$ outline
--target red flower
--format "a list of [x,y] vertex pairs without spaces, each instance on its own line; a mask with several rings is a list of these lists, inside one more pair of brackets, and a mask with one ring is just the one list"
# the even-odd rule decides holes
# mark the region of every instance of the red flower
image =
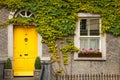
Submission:
[[99,51],[101,49],[98,48],[97,50]]
[[82,48],[82,50],[85,50],[85,48]]
[[94,50],[91,48],[89,48],[89,50]]

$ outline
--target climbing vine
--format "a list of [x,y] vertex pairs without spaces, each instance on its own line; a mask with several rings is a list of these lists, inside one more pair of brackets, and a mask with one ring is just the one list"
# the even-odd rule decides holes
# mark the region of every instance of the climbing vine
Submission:
[[[35,14],[34,22],[36,22],[36,26],[39,27],[44,27],[48,26],[54,28],[54,29],[59,31],[63,33],[63,36],[74,35],[75,26],[77,19],[77,13],[81,12],[96,13],[101,15],[103,20],[102,21],[102,32],[108,32],[112,33],[117,36],[119,36],[120,34],[120,3],[119,5],[120,1],[118,0],[84,0],[1,0],[0,3],[0,8],[4,8],[2,7],[8,8],[12,11],[24,9],[27,9],[31,11]],[[25,22],[26,24],[26,21]]]
[[74,48],[74,44],[72,40],[68,38],[67,37],[66,42],[69,44],[67,45],[66,45],[60,49],[62,51],[63,55],[63,61],[66,66],[68,63],[68,59],[69,53],[72,54],[75,52],[79,52],[79,48],[78,50],[75,46]]
[[[61,41],[64,37],[68,37],[74,35],[75,27],[76,27],[76,23],[78,19],[78,16],[77,16],[79,12],[93,13],[100,14],[102,18],[102,33],[107,32],[111,33],[114,35],[119,36],[120,34],[120,0],[1,0],[0,3],[0,8],[7,8],[12,11],[25,9],[30,11],[34,13],[35,14],[34,18],[14,18],[7,21],[7,23],[26,25],[28,25],[33,22],[37,28],[38,33],[40,33],[43,39],[42,42],[47,44],[49,48],[49,52],[53,53],[51,56],[52,62],[56,62],[56,60],[59,64],[60,60],[59,53],[58,49],[59,50],[57,45],[56,42],[59,38]],[[73,53],[79,50],[77,49],[76,49],[73,43],[70,39],[67,39],[65,40],[69,43],[60,49],[63,55],[63,62],[65,65],[68,64],[68,53]],[[62,70],[60,69],[56,72],[60,73]],[[0,24],[2,25],[1,22]]]
[[22,17],[24,18],[14,18],[7,21],[7,23],[11,24],[15,23],[13,24],[22,25],[24,26],[25,25],[35,24],[34,23],[33,24],[34,20],[33,18],[28,18]]

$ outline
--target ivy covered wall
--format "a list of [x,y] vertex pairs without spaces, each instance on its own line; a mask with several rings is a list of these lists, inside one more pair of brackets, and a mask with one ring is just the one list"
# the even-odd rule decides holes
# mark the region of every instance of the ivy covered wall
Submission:
[[[47,45],[49,49],[49,53],[53,53],[51,56],[52,62],[56,62],[60,63],[61,62],[60,60],[59,51],[61,51],[63,55],[63,61],[62,61],[65,65],[68,64],[68,53],[73,53],[79,51],[76,47],[75,49],[73,42],[67,37],[75,35],[74,34],[74,33],[76,26],[76,22],[78,19],[78,13],[80,12],[91,13],[100,14],[102,18],[102,33],[106,32],[111,33],[116,36],[119,36],[120,34],[120,1],[118,0],[1,0],[0,3],[0,8],[6,8],[12,11],[25,9],[30,11],[35,14],[34,18],[22,18],[22,17],[10,19],[11,20],[6,20],[6,23],[5,23],[1,21],[0,22],[1,25],[8,24],[14,24],[18,23],[21,25],[28,25],[32,22],[34,22],[38,32],[42,37],[43,40],[41,41],[46,44],[48,44]],[[57,40],[61,40],[61,43],[65,41],[66,41],[66,43],[65,45],[58,48],[57,43],[56,45]],[[57,72],[61,72],[62,71],[61,68],[57,70]]]
[[[82,12],[92,13],[96,13],[101,15],[103,19],[102,21],[103,21],[102,31],[105,32],[110,32],[114,34],[115,35],[120,35],[120,3],[119,5],[120,1],[118,0],[96,0],[98,1],[90,0],[1,0],[0,2],[0,6],[1,8],[5,7],[10,9],[11,11],[23,9],[27,9],[31,11],[35,14],[35,19],[33,20],[36,24],[37,27],[39,27],[37,31],[41,33],[41,35],[45,35],[46,34],[42,33],[43,30],[41,31],[40,27],[48,28],[54,30],[50,33],[54,36],[55,36],[54,33],[58,33],[58,35],[65,36],[72,35],[74,34],[75,24],[77,20],[77,13]],[[53,31],[56,30],[58,31]],[[47,37],[46,35],[45,37]]]

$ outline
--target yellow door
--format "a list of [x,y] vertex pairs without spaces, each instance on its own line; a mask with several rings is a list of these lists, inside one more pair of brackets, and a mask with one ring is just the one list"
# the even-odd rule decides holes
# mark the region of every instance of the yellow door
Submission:
[[38,36],[34,26],[25,27],[21,26],[23,27],[19,26],[14,26],[14,76],[33,76],[34,66],[34,62],[38,52]]

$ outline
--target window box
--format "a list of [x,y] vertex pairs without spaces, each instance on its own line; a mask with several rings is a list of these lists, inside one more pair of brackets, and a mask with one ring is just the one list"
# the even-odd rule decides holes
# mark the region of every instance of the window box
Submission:
[[102,53],[95,53],[87,54],[79,53],[78,56],[80,58],[101,58],[102,57]]
[[102,53],[98,50],[100,49],[94,49],[90,48],[88,49],[82,48],[79,54],[78,53],[78,57],[82,57],[91,58],[101,58],[102,57]]

